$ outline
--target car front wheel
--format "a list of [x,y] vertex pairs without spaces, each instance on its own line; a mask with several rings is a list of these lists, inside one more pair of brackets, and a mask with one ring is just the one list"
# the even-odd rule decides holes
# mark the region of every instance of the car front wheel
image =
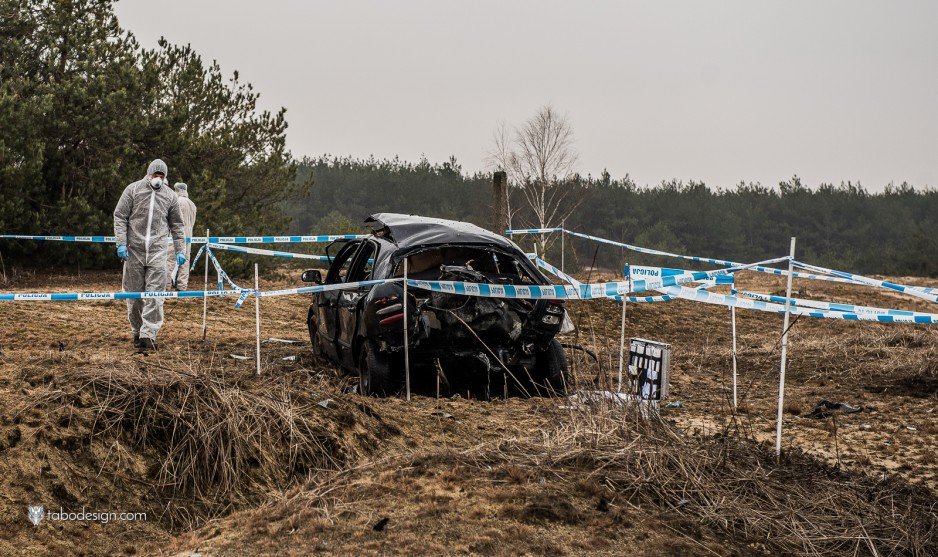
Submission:
[[314,356],[319,357],[323,355],[322,346],[322,340],[318,330],[318,325],[311,310],[307,320],[308,329],[310,337],[312,352]]

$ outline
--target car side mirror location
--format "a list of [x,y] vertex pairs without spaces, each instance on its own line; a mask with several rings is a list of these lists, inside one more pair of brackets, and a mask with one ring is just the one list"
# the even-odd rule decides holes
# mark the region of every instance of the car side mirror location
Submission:
[[302,281],[308,283],[322,284],[323,280],[321,270],[309,269],[311,270],[306,270],[302,273],[301,278]]

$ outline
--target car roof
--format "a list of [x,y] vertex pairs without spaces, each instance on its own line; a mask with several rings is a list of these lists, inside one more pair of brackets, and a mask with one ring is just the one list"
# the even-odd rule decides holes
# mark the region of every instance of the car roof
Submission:
[[508,239],[470,223],[443,219],[393,213],[376,213],[364,220],[373,230],[376,236],[388,238],[401,248],[423,245],[456,244],[463,243],[495,245],[508,250],[519,250],[517,246]]

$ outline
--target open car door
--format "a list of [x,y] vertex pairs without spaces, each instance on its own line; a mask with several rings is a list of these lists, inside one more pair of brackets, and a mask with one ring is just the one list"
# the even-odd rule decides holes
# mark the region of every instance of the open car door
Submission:
[[[339,291],[337,301],[337,332],[336,343],[342,365],[353,369],[356,365],[356,351],[355,339],[362,314],[361,307],[362,301],[372,287],[367,286],[355,289]],[[378,245],[375,241],[363,240],[352,258],[346,278],[346,282],[357,282],[372,279],[373,262],[377,255]]]
[[[337,321],[338,301],[343,291],[339,290],[320,292],[316,303],[318,329],[323,353],[334,359],[339,360],[339,353],[337,349],[336,340],[338,330]],[[361,240],[354,240],[341,247],[333,260],[323,284],[339,284],[345,282],[355,253],[361,243]]]

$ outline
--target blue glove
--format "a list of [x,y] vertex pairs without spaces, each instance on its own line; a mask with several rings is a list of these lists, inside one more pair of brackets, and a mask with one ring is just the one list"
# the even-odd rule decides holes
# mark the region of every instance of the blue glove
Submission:
[[126,245],[119,245],[117,248],[117,255],[121,260],[126,261],[128,260],[128,251]]
[[187,260],[184,254],[180,253],[179,253],[177,254],[176,255],[176,261],[179,266],[181,266],[185,264]]

